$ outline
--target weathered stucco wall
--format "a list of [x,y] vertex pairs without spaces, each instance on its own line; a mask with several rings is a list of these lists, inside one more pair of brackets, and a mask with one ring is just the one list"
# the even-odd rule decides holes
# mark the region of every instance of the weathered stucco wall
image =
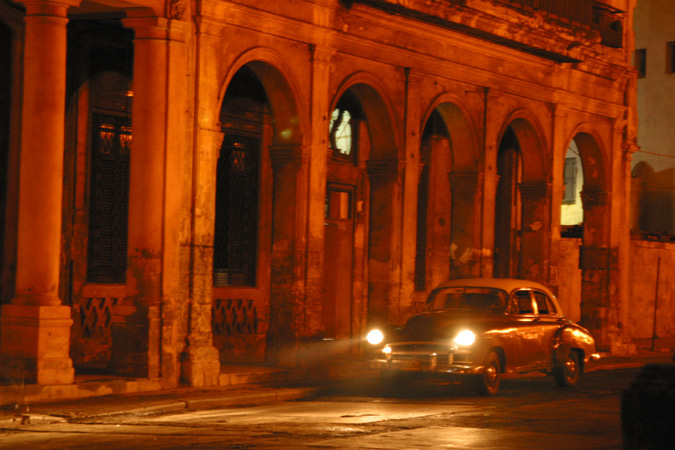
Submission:
[[559,282],[558,299],[565,315],[571,320],[575,322],[579,322],[581,318],[581,301],[582,271],[579,267],[579,248],[581,244],[581,239],[561,239],[559,249],[560,262],[558,266],[558,276]]
[[[630,320],[625,325],[629,335],[634,339],[642,339],[651,338],[655,335],[659,338],[675,338],[675,278],[672,273],[675,266],[675,244],[634,240],[631,243],[630,274],[630,287],[631,291]],[[655,319],[655,305],[657,314]]]

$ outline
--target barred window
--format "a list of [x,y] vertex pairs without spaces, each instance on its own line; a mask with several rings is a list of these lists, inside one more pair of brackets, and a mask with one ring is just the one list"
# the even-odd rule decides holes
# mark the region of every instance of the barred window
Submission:
[[236,285],[254,286],[256,282],[258,219],[259,155],[259,139],[252,137],[226,134],[222,145],[217,167],[216,196],[216,209],[214,243],[213,274],[215,286]]
[[92,116],[92,132],[91,165],[87,266],[87,280],[91,282],[110,283],[125,283],[126,276],[130,156],[132,137],[130,118],[98,114]]

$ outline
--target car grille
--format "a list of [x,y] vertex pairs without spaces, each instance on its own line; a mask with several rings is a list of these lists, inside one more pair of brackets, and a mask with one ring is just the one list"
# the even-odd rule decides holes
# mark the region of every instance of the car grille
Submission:
[[472,358],[470,353],[465,352],[451,353],[448,347],[436,344],[420,343],[405,343],[401,344],[392,345],[392,353],[386,358],[400,361],[405,360],[413,360],[427,362],[438,364],[470,363]]

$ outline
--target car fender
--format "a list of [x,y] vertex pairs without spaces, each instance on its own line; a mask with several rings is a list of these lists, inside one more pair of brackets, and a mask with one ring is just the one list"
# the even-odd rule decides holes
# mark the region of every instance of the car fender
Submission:
[[591,355],[595,353],[595,341],[586,329],[576,324],[569,323],[557,330],[554,336],[553,343],[553,363],[556,368],[565,362],[571,349],[579,349],[584,353],[579,357],[583,367],[584,360]]

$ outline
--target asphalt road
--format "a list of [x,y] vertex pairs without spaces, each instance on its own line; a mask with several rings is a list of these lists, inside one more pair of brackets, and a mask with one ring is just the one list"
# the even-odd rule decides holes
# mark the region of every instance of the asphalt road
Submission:
[[638,369],[595,372],[584,376],[576,388],[559,388],[550,377],[504,380],[500,395],[490,398],[467,393],[463,386],[424,381],[412,383],[402,392],[385,394],[377,383],[344,386],[327,395],[307,400],[282,402],[264,405],[157,415],[123,415],[72,422],[26,425],[0,431],[0,449],[175,449],[420,449],[604,449],[620,449],[622,444],[620,409],[620,394],[638,374]]

